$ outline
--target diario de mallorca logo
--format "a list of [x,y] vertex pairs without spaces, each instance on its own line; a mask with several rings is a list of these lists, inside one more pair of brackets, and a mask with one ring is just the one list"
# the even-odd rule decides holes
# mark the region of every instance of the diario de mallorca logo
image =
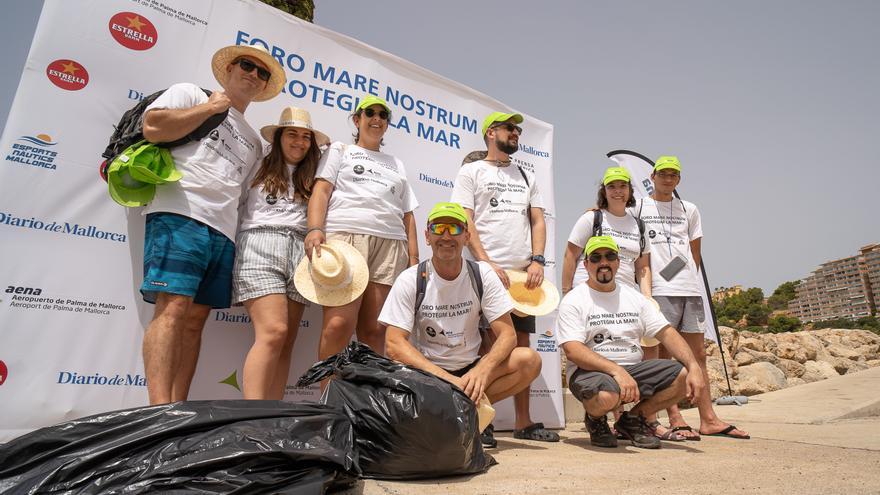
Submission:
[[129,49],[140,51],[147,50],[153,47],[157,41],[157,31],[154,25],[144,16],[130,12],[120,12],[111,17],[108,27],[111,35],[117,42]]
[[118,373],[111,375],[103,374],[98,372],[94,373],[84,374],[72,371],[58,371],[57,384],[66,385],[81,385],[104,386],[129,386],[146,387],[146,378],[139,374],[127,374],[123,375]]
[[48,78],[53,84],[62,89],[70,91],[76,91],[82,89],[88,84],[89,78],[88,72],[84,66],[75,61],[67,59],[59,59],[50,63],[46,69],[46,74]]
[[34,217],[27,218],[23,217],[19,217],[7,212],[0,212],[0,226],[7,227],[14,227],[51,232],[69,235],[73,235],[123,243],[127,242],[127,234],[116,232],[104,231],[93,225],[88,225],[77,223],[42,220]]
[[51,148],[57,144],[48,134],[38,134],[34,136],[23,135],[14,143],[6,156],[6,161],[52,170],[56,169],[55,160],[59,154]]
[[8,370],[7,366],[4,361],[0,360],[0,385],[4,385],[3,384],[6,380],[8,376]]

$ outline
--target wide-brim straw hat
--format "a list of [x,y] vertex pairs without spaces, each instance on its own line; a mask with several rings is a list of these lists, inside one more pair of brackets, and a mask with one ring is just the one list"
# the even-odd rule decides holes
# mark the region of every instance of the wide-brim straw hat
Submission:
[[296,268],[294,279],[296,289],[305,299],[323,306],[342,306],[355,300],[364,292],[369,280],[369,271],[366,261],[360,252],[349,244],[336,240],[331,240],[321,245],[321,257],[313,252],[311,262],[307,256],[303,258]]
[[216,80],[225,88],[229,73],[226,68],[237,58],[244,56],[258,60],[264,64],[271,74],[269,81],[267,81],[265,89],[254,97],[253,101],[257,102],[269,100],[280,93],[286,82],[286,74],[280,63],[264,48],[260,46],[240,45],[232,45],[219,49],[212,57],[212,70]]
[[[646,336],[641,338],[641,342],[640,343],[642,347],[653,347],[659,345],[660,341],[655,338]],[[660,311],[660,307],[658,302],[652,298],[647,298],[657,310]]]
[[316,143],[320,147],[330,143],[330,138],[324,133],[314,128],[310,114],[307,110],[291,106],[283,109],[277,125],[268,125],[261,128],[260,134],[267,142],[272,143],[274,135],[277,129],[287,127],[293,127],[308,130],[314,134]]
[[523,271],[513,270],[505,270],[510,282],[510,287],[508,291],[514,303],[514,311],[522,314],[529,315],[539,316],[547,314],[553,311],[557,306],[559,302],[559,293],[555,286],[545,278],[540,286],[530,290],[526,288],[527,273]]

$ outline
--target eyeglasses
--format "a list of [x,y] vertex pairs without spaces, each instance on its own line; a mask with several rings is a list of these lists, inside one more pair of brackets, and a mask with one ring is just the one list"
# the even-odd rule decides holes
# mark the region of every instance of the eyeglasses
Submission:
[[656,175],[657,176],[662,179],[675,179],[680,177],[680,173],[670,172],[657,172]]
[[594,253],[590,254],[588,258],[591,263],[599,263],[603,258],[609,262],[613,262],[618,260],[618,253],[611,251],[613,252],[608,252],[604,254],[598,253]]
[[520,126],[507,122],[503,122],[492,126],[493,129],[498,128],[503,128],[511,133],[515,131],[520,135],[522,135],[523,130]]
[[388,111],[384,110],[377,111],[371,108],[363,109],[367,118],[371,118],[378,113],[379,118],[382,120],[388,120],[389,116],[390,116]]
[[461,234],[464,230],[464,226],[460,224],[448,223],[431,223],[427,226],[432,234],[437,235],[443,235],[444,232],[449,232],[449,234],[453,236],[457,236]]
[[256,69],[258,78],[264,82],[268,82],[271,77],[271,72],[268,70],[258,66],[252,61],[243,58],[232,62],[233,65],[237,64],[244,72],[249,73]]

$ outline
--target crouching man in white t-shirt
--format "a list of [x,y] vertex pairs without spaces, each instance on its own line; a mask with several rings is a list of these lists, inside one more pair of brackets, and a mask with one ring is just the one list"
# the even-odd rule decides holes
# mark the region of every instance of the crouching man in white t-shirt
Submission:
[[[644,418],[686,397],[693,403],[708,392],[698,363],[686,342],[647,298],[631,287],[614,283],[619,265],[618,246],[610,236],[593,236],[585,247],[585,266],[589,275],[588,281],[572,290],[563,298],[558,311],[557,338],[568,359],[568,382],[572,394],[582,402],[586,411],[585,422],[593,445],[612,448],[617,446],[617,440],[607,424],[607,413],[626,403],[636,403],[629,412],[624,412],[615,424],[615,429],[639,448],[660,448],[660,441]],[[677,361],[659,359],[643,361],[640,341],[644,336],[659,339]]]
[[[462,258],[462,250],[469,240],[467,214],[458,203],[437,203],[429,214],[426,240],[433,253],[428,262],[413,266],[401,273],[394,283],[378,318],[386,327],[386,352],[389,357],[399,362],[431,373],[458,386],[476,403],[484,392],[493,404],[526,388],[541,372],[541,359],[535,350],[525,347],[516,347],[516,337],[510,314],[514,302],[489,264],[482,262],[468,262]],[[479,329],[482,314],[497,339],[485,356],[479,356],[481,337]],[[424,295],[417,308],[419,280],[423,276]],[[477,294],[481,280],[482,298]]]

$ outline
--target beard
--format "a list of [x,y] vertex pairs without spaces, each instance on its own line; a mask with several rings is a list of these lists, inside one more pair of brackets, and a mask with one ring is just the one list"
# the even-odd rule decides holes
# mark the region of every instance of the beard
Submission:
[[597,272],[596,278],[597,282],[604,284],[609,283],[613,281],[613,271],[609,268],[600,268]]
[[515,153],[518,149],[518,144],[512,144],[508,141],[504,141],[496,137],[495,143],[497,148],[501,151],[509,155]]

